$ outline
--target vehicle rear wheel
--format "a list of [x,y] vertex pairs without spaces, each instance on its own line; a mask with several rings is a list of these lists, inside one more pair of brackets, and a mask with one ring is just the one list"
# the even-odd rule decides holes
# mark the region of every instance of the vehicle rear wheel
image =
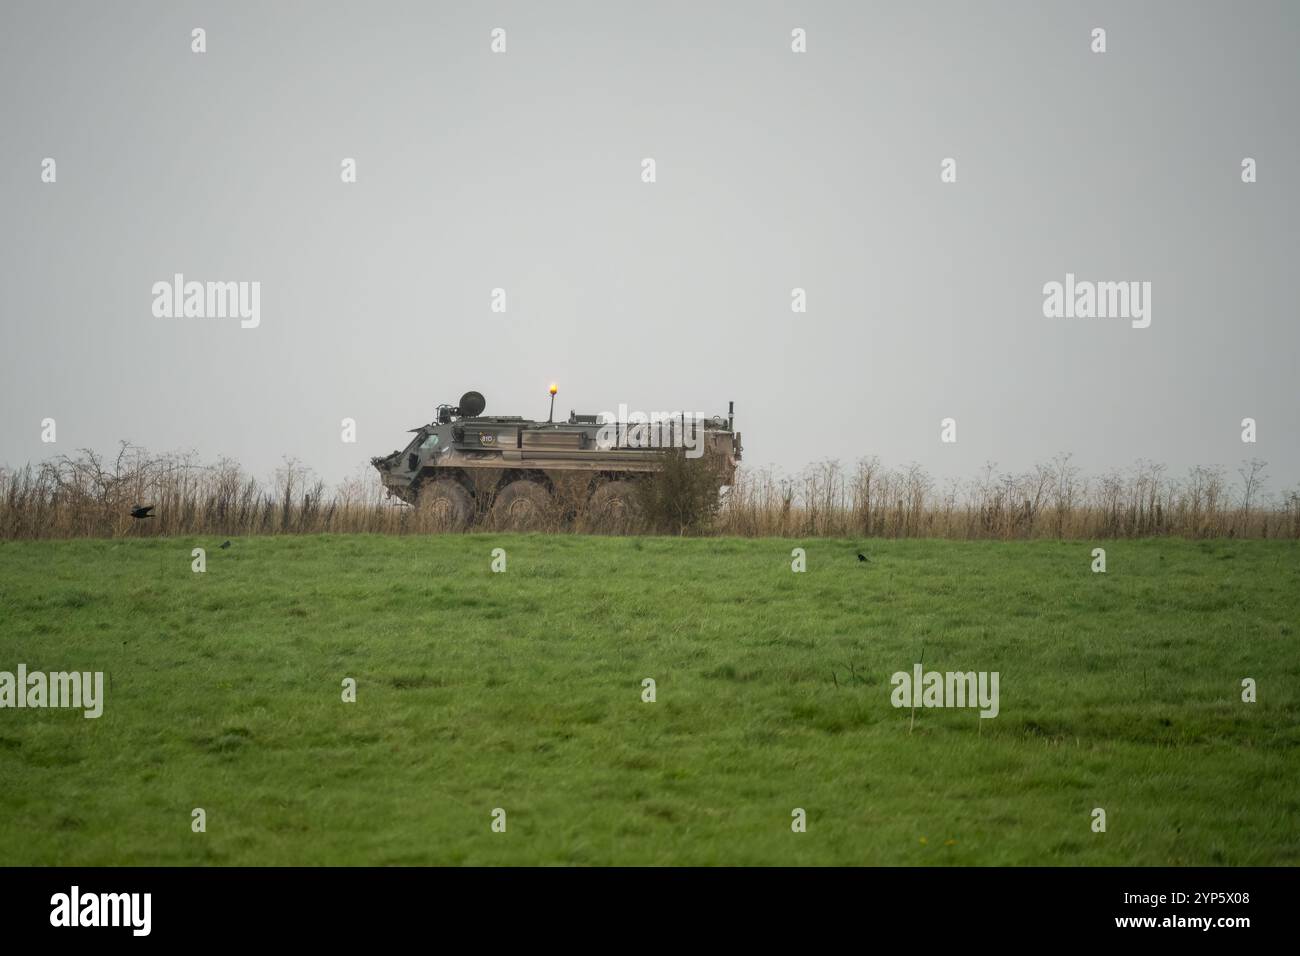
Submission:
[[441,479],[426,485],[419,491],[416,506],[420,519],[433,531],[460,531],[469,525],[473,513],[473,503],[469,492],[459,482],[449,479]]
[[493,524],[503,530],[518,531],[538,530],[544,525],[550,509],[550,495],[542,485],[532,480],[522,479],[509,483],[497,493],[492,509]]
[[589,514],[593,526],[599,530],[617,533],[626,533],[640,529],[643,516],[635,482],[626,480],[615,480],[601,485],[593,492],[589,505]]

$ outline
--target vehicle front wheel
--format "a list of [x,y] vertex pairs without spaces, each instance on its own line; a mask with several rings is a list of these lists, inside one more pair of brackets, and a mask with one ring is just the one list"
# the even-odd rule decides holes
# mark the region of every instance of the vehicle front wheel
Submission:
[[441,479],[424,486],[418,493],[416,509],[422,523],[433,531],[460,531],[469,525],[473,514],[473,503],[469,492],[459,482],[449,479]]

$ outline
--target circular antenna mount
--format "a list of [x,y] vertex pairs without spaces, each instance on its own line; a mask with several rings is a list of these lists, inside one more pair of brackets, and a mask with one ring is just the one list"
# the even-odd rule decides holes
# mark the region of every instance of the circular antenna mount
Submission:
[[468,417],[475,417],[481,414],[486,406],[485,398],[478,391],[467,391],[460,399],[458,411],[461,416]]

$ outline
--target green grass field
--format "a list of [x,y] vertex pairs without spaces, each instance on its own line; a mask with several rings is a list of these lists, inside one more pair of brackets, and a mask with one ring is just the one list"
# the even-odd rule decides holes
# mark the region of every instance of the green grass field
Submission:
[[[1092,543],[686,539],[463,535],[439,537],[256,537],[219,551],[219,539],[0,543],[0,670],[104,670],[109,684],[101,719],[68,710],[0,710],[0,862],[7,864],[1031,864],[1064,865],[1294,864],[1300,861],[1300,646],[1300,549],[1295,542],[1109,541],[1106,574],[1090,573]],[[890,706],[890,674],[911,668],[923,646],[926,669],[1000,672],[1000,716],[981,721],[973,710],[920,710],[911,736],[908,711]],[[808,549],[808,573],[791,573],[791,547]],[[191,547],[207,546],[207,573],[191,572]],[[508,571],[490,572],[491,549],[507,549]],[[1258,703],[1241,702],[1244,677],[1258,681]],[[207,811],[207,833],[190,832],[194,807]],[[807,833],[791,832],[794,807],[807,809]],[[1092,808],[1107,810],[1107,832],[1092,833]],[[341,701],[343,678],[357,680],[357,702]],[[507,832],[492,833],[492,810],[506,809]],[[657,701],[641,702],[645,677],[657,681]]]

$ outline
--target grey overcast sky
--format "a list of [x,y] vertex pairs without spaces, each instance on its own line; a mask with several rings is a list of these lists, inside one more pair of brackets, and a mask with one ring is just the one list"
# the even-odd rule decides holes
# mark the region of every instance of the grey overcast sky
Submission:
[[[486,394],[489,413],[545,416],[549,381],[561,384],[557,408],[723,411],[734,398],[748,463],[792,471],[821,458],[918,461],[940,477],[972,477],[986,461],[1014,471],[1068,450],[1089,474],[1149,458],[1172,469],[1265,458],[1274,491],[1300,481],[1296,271],[1300,201],[1300,5],[1294,3],[794,2],[34,2],[7,0],[0,11],[1,463],[14,466],[83,447],[111,450],[118,441],[236,458],[261,477],[291,454],[332,482],[403,443],[405,432],[471,387]],[[1045,319],[1043,285],[1071,272],[1082,280],[1151,282],[1151,326],[1137,330],[1125,319]],[[242,330],[238,319],[154,317],[152,285],[180,273],[188,280],[261,282],[260,327]],[[1242,418],[1258,420],[1258,444],[1241,443]],[[957,444],[940,443],[942,418],[957,419]],[[357,443],[340,441],[342,418],[357,420]],[[57,420],[57,444],[40,442],[45,417]],[[1256,159],[1258,182],[1242,183],[1242,158]],[[806,289],[807,313],[791,312],[792,288]],[[356,158],[357,183],[341,182],[343,158]],[[1090,51],[1092,28],[1106,29],[1106,53]],[[807,31],[807,53],[791,52],[792,29]],[[207,53],[191,52],[193,28],[206,29]],[[957,182],[939,181],[944,158],[956,159]],[[507,312],[491,312],[491,290],[505,288]],[[57,182],[41,182],[43,158],[56,159]],[[506,30],[506,53],[489,49],[495,27]],[[657,182],[641,182],[645,157],[656,160]]]

